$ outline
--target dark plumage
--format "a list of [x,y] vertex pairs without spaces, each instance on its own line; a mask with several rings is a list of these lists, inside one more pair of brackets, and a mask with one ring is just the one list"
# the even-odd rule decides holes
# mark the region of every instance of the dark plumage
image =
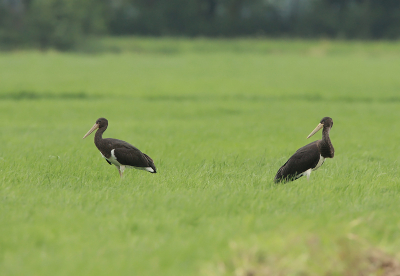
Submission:
[[329,137],[329,132],[333,125],[333,120],[329,117],[324,117],[317,126],[310,134],[307,138],[309,138],[322,128],[323,128],[322,139],[313,142],[297,150],[278,171],[274,179],[276,183],[296,180],[306,174],[308,180],[312,170],[318,169],[324,162],[325,158],[334,158],[334,149]]
[[93,131],[97,129],[94,140],[96,146],[109,164],[114,164],[119,171],[121,178],[123,175],[123,173],[126,167],[133,167],[137,169],[145,170],[152,173],[156,173],[156,168],[152,159],[147,155],[143,153],[138,149],[132,145],[124,141],[116,139],[111,138],[107,138],[103,139],[102,135],[108,126],[108,120],[104,118],[99,118],[94,125],[87,133],[83,138],[83,139],[90,135]]

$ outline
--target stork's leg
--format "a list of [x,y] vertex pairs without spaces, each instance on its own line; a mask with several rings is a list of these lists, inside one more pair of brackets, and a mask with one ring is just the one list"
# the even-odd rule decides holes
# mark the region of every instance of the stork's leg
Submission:
[[310,175],[312,171],[312,169],[309,169],[306,171],[305,172],[304,174],[307,176],[307,181],[309,181]]
[[122,175],[120,166],[116,165],[115,165],[119,173],[121,178],[122,178]]
[[119,169],[120,177],[122,178],[123,177],[123,173],[125,169],[125,166],[120,166]]

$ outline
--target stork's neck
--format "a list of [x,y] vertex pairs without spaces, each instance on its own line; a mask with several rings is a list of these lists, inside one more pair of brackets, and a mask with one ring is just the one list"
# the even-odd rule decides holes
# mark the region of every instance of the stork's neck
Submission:
[[102,138],[102,134],[104,133],[107,128],[107,126],[100,128],[96,131],[94,141],[95,144],[98,149],[102,154],[104,156],[107,158],[110,158],[111,154],[111,150],[108,144],[105,139]]
[[96,131],[94,141],[96,145],[96,146],[100,144],[101,144],[102,140],[103,140],[102,136],[104,132],[107,128],[108,127],[102,127],[100,128]]
[[323,128],[322,137],[322,138],[320,141],[319,146],[321,155],[326,158],[333,158],[334,156],[334,149],[330,139],[329,134],[331,128],[329,127],[325,128]]

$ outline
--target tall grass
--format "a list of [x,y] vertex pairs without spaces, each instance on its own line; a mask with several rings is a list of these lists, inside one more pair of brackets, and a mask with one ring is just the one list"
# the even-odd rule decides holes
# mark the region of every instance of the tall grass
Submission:
[[[123,43],[140,43],[147,51],[105,52],[97,55],[25,52],[0,54],[0,112],[1,118],[0,149],[0,269],[3,275],[251,275],[345,275],[354,266],[354,274],[367,272],[375,276],[384,270],[375,259],[390,261],[395,270],[400,243],[398,239],[399,151],[400,130],[396,129],[400,107],[398,72],[400,68],[398,51],[391,47],[393,54],[364,54],[363,50],[321,55],[305,54],[296,50],[297,42],[256,40],[220,41],[152,40],[134,38]],[[272,181],[277,170],[295,150],[309,142],[305,138],[325,115],[334,119],[331,138],[336,150],[335,157],[311,174],[310,181],[302,179],[283,185],[275,185]],[[159,171],[156,175],[129,169],[121,181],[116,169],[101,158],[90,137],[81,139],[99,116],[109,119],[109,128],[103,135],[128,141],[153,158]],[[170,54],[151,50],[174,42],[190,45],[191,49]],[[277,44],[289,50],[281,52],[252,50]],[[352,47],[353,43],[327,42],[334,47]],[[378,44],[358,44],[363,49],[376,49]],[[321,42],[301,42],[312,47],[319,47]],[[243,47],[241,51],[226,51],[227,48]],[[202,50],[204,43],[215,50]]]

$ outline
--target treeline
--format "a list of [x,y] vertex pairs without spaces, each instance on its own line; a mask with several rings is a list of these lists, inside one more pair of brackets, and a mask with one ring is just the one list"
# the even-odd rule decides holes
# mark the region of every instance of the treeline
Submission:
[[44,48],[52,47],[63,50],[72,49],[86,37],[93,35],[140,35],[163,36],[206,36],[217,37],[254,36],[283,37],[362,39],[397,39],[400,35],[400,1],[396,0],[0,0],[0,45],[11,48],[22,45]]

